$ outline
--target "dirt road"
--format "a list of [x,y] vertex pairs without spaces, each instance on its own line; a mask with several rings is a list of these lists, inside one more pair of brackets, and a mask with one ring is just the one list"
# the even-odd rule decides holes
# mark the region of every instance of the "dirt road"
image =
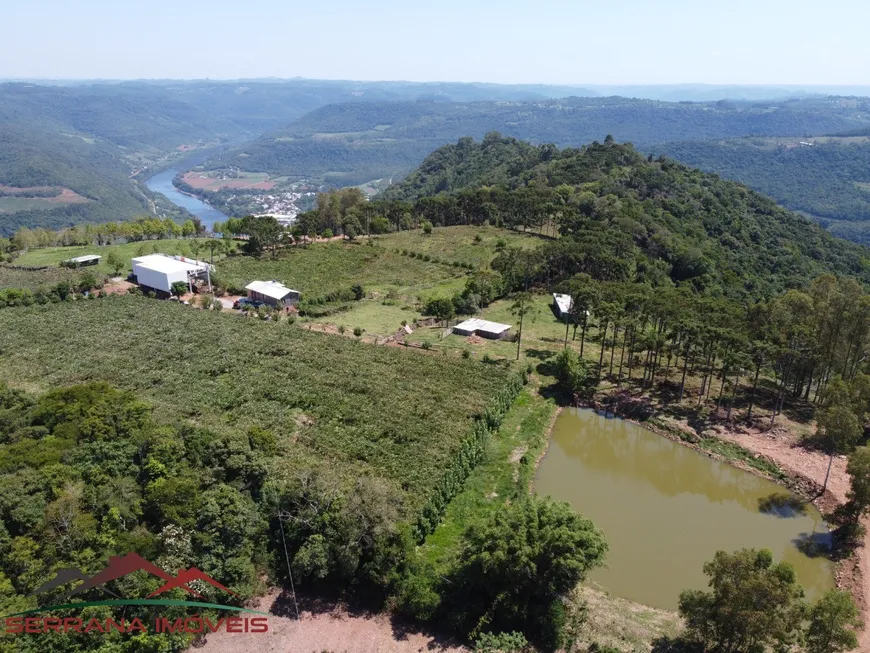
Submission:
[[316,653],[326,651],[337,653],[465,653],[467,649],[441,638],[423,632],[385,614],[351,613],[343,606],[329,605],[300,605],[300,620],[295,620],[295,608],[280,599],[276,591],[262,598],[254,609],[272,612],[274,616],[269,617],[269,632],[264,634],[222,632],[209,635],[205,645],[191,650],[204,653],[239,653],[253,651],[260,653]]

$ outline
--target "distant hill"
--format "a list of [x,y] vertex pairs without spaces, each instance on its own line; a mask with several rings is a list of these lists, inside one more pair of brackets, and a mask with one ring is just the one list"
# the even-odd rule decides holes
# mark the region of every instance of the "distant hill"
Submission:
[[[265,130],[278,128],[327,103],[424,99],[428,101],[447,102],[487,99],[492,100],[542,99],[570,93],[594,94],[586,89],[562,86],[383,82],[360,82],[308,80],[246,81],[231,82],[189,81],[70,83],[59,84],[9,83],[0,85],[0,235],[13,233],[20,226],[57,228],[80,222],[121,220],[153,211],[155,196],[130,177],[133,172],[166,160],[170,155],[181,159],[182,150],[205,144],[244,142]],[[50,191],[59,195],[54,199],[25,196]],[[63,197],[77,197],[77,202],[63,202]]]
[[853,102],[813,99],[763,103],[716,102],[712,103],[671,103],[614,97],[608,98],[573,98],[527,102],[436,103],[432,102],[378,102],[329,105],[315,110],[284,129],[272,132],[223,155],[221,166],[233,165],[243,170],[295,176],[317,176],[334,185],[353,185],[377,178],[400,176],[416,166],[430,150],[466,135],[478,138],[493,130],[537,143],[551,142],[561,146],[574,146],[612,134],[618,141],[630,141],[640,146],[676,140],[692,140],[742,136],[796,136],[854,129],[870,125],[870,101]]
[[820,272],[829,271],[870,281],[870,249],[835,238],[813,221],[777,206],[773,200],[737,184],[668,159],[653,160],[631,146],[608,142],[561,150],[549,145],[537,146],[491,133],[478,143],[467,137],[432,152],[414,172],[383,193],[383,201],[415,202],[415,210],[438,224],[485,220],[517,228],[537,228],[548,215],[558,214],[562,236],[543,252],[542,273],[557,278],[569,273],[584,272],[603,280],[644,280],[655,285],[666,275],[673,281],[739,298],[764,296],[792,287],[801,287]]
[[835,234],[870,245],[870,137],[856,137],[842,138],[831,137],[792,139],[746,139],[669,143],[649,148],[654,154],[664,154],[683,162],[743,183],[774,198],[786,208],[808,213]]

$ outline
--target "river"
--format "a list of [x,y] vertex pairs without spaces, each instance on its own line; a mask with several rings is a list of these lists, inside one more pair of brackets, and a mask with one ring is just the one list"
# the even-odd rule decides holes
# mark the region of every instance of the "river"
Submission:
[[199,153],[182,161],[176,166],[159,173],[149,178],[145,183],[151,191],[161,193],[176,205],[184,208],[199,219],[207,229],[211,230],[215,222],[222,222],[228,219],[227,215],[203,202],[194,196],[184,194],[174,187],[172,183],[173,178],[180,172],[185,172],[202,162],[205,157],[205,153]]
[[701,568],[719,549],[731,552],[743,548],[769,548],[777,560],[786,560],[795,566],[798,579],[812,600],[834,585],[834,564],[823,556],[807,556],[797,544],[811,541],[828,546],[831,538],[818,510],[797,500],[796,496],[772,482],[713,459],[624,420],[608,419],[588,409],[565,409],[556,420],[549,447],[536,475],[535,492],[568,502],[603,530],[610,546],[606,568],[595,570],[589,577],[615,595],[655,607],[674,610],[683,589],[705,589],[708,582]]

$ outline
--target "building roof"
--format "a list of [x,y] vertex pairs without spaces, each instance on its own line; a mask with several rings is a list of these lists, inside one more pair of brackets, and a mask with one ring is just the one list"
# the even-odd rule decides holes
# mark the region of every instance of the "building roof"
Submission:
[[511,325],[503,324],[477,318],[472,318],[455,325],[454,328],[466,331],[482,331],[488,333],[500,334],[511,328]]
[[97,261],[103,258],[99,255],[95,255],[85,255],[69,259],[64,262],[71,263],[83,263],[93,261]]
[[138,266],[166,274],[171,274],[179,272],[196,272],[208,269],[210,266],[206,263],[183,257],[174,257],[161,254],[153,254],[144,256],[133,258],[132,263]]
[[570,312],[572,304],[572,299],[570,295],[566,294],[553,293],[553,297],[556,304],[558,308],[561,313],[566,313]]
[[277,300],[282,299],[291,293],[298,293],[298,291],[289,288],[277,281],[272,280],[270,281],[254,281],[247,285],[246,289]]

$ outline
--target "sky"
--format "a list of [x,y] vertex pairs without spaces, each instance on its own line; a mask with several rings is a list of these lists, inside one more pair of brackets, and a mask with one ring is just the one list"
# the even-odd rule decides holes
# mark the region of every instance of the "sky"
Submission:
[[232,0],[159,0],[132,2],[113,0],[5,0],[3,16],[4,28],[0,48],[0,78],[96,79],[301,77],[327,79],[583,84],[870,84],[870,43],[866,31],[870,16],[868,0],[505,0],[307,0]]

